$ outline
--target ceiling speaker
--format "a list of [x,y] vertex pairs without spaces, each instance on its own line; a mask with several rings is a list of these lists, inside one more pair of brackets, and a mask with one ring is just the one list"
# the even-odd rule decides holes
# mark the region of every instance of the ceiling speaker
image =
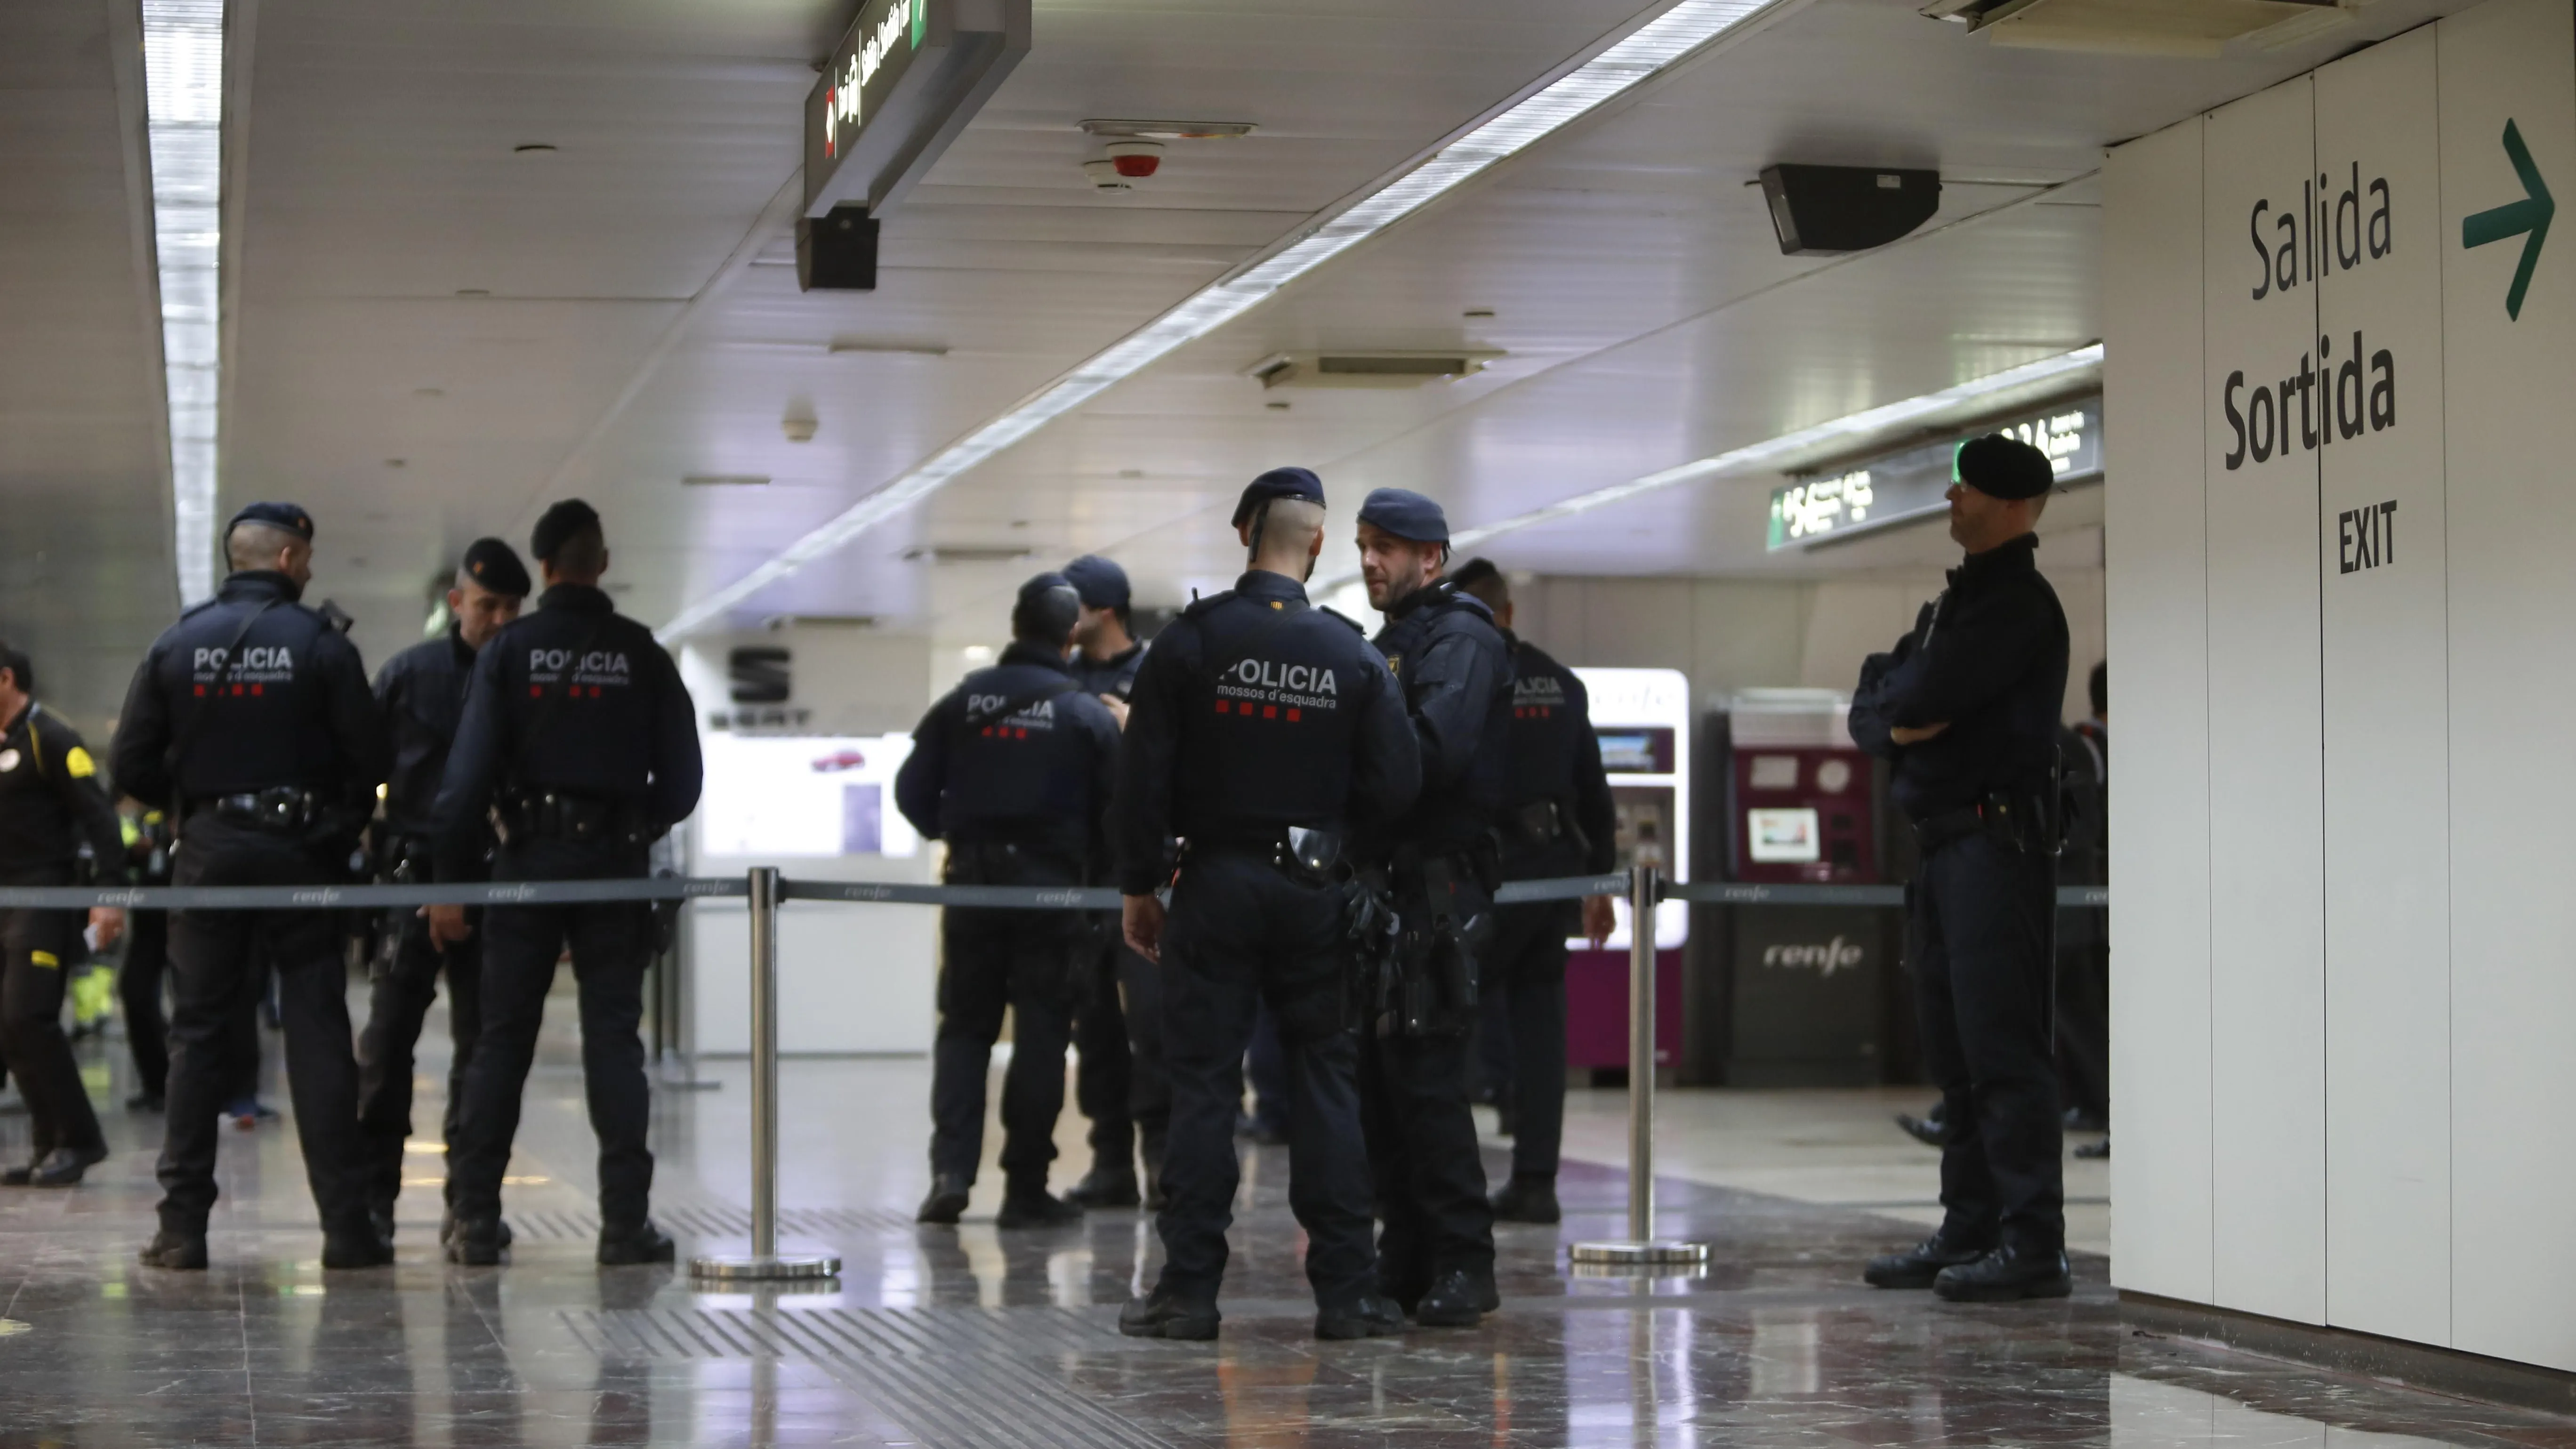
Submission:
[[880,223],[859,206],[838,206],[821,218],[799,218],[796,230],[797,274],[801,290],[874,290],[876,286],[877,254]]
[[1907,235],[1935,213],[1942,185],[1937,171],[1788,164],[1774,164],[1759,174],[1782,253],[1790,255],[1844,253],[1881,246]]

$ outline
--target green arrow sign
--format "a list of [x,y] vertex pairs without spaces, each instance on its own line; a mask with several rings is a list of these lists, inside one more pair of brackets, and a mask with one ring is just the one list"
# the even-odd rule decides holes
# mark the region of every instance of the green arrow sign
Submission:
[[2509,118],[2501,142],[2527,194],[2525,199],[2464,217],[2462,226],[2463,248],[2473,248],[2528,234],[2507,298],[2508,317],[2517,320],[2554,213],[2554,202],[2514,121]]

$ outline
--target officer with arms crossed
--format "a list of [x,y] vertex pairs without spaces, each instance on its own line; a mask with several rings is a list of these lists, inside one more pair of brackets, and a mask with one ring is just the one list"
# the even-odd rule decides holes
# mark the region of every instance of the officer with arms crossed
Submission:
[[[108,1152],[60,1022],[67,972],[84,958],[83,913],[76,910],[0,909],[0,1045],[28,1108],[34,1151],[29,1165],[0,1173],[0,1184],[69,1187]],[[124,854],[121,822],[78,733],[34,699],[32,665],[24,652],[0,642],[0,796],[0,884],[27,887],[71,885],[80,844],[90,845],[102,885],[122,882]],[[97,907],[85,915],[104,948],[123,928],[123,912]]]
[[[1514,610],[1507,580],[1489,561],[1473,558],[1454,573],[1455,586],[1487,604],[1510,652],[1514,680],[1509,726],[1508,784],[1499,832],[1502,880],[1527,880],[1606,873],[1616,868],[1615,811],[1583,685],[1572,671],[1512,632]],[[1580,934],[1599,947],[1616,927],[1611,897],[1594,895],[1579,902],[1542,902],[1497,908],[1495,937],[1483,962],[1482,985],[1504,1008],[1485,1017],[1507,1023],[1512,1070],[1510,1107],[1515,1124],[1512,1178],[1490,1201],[1498,1220],[1556,1224],[1561,1215],[1554,1188],[1562,1134],[1567,1032],[1565,976],[1568,938]]]
[[[383,723],[356,649],[321,613],[298,602],[311,576],[312,521],[301,507],[257,502],[237,513],[224,532],[231,572],[212,601],[193,608],[155,643],[135,676],[111,751],[112,771],[123,791],[179,821],[173,884],[183,887],[318,885],[339,882],[387,770]],[[348,1269],[389,1264],[393,1251],[368,1222],[344,967],[334,918],[327,911],[190,911],[170,916],[173,998],[165,1144],[159,1162],[161,1231],[141,1255],[147,1266],[200,1271],[207,1266],[205,1227],[216,1193],[217,1120],[244,1067],[225,1047],[267,960],[278,980],[296,1125],[325,1236],[323,1266]]]
[[1362,1031],[1361,1082],[1370,1159],[1383,1226],[1377,1254],[1380,1285],[1418,1321],[1428,1326],[1473,1326],[1500,1304],[1493,1277],[1493,1219],[1468,1094],[1469,1032],[1476,1018],[1478,958],[1490,945],[1496,869],[1491,833],[1500,820],[1510,758],[1511,661],[1487,605],[1442,577],[1450,535],[1440,507],[1419,493],[1389,488],[1372,491],[1359,512],[1358,543],[1366,595],[1387,621],[1373,641],[1400,682],[1422,760],[1423,790],[1411,811],[1368,837],[1367,858],[1384,872],[1403,929],[1373,1002],[1374,1022]]
[[2054,591],[2035,567],[2036,527],[2055,477],[2039,449],[1997,434],[1965,442],[1958,450],[1948,528],[1967,556],[1892,653],[1866,660],[1850,714],[1851,735],[1864,749],[1894,762],[1893,795],[1912,823],[1922,861],[1909,891],[1909,931],[1926,1065],[1943,1094],[1942,1227],[1917,1247],[1870,1262],[1864,1278],[1879,1288],[1930,1288],[1954,1302],[2066,1296],[2061,1135],[2050,1007],[2058,803],[2056,741],[2068,662],[2068,627]]
[[[518,615],[531,581],[517,554],[501,539],[486,537],[468,546],[446,599],[452,622],[444,634],[396,654],[377,675],[375,692],[390,731],[392,764],[377,841],[380,874],[391,884],[427,883],[434,873],[433,811],[478,651]],[[443,1142],[455,1142],[466,1074],[480,1029],[481,937],[472,934],[442,947],[430,938],[427,912],[404,911],[388,926],[397,933],[391,956],[374,974],[368,1020],[359,1037],[360,1122],[370,1144],[369,1207],[380,1235],[391,1238],[412,1104],[414,1051],[442,969],[449,980],[452,1053]]]
[[[1323,545],[1324,489],[1308,469],[1281,467],[1252,481],[1233,516],[1250,562],[1234,589],[1195,601],[1159,636],[1138,677],[1120,771],[1114,827],[1126,941],[1165,973],[1164,1022],[1173,1108],[1162,1185],[1169,1200],[1156,1221],[1167,1259],[1153,1292],[1124,1309],[1119,1326],[1128,1336],[1212,1340],[1239,1170],[1233,1139],[1256,1004],[1266,1001],[1281,1023],[1291,1082],[1290,1204],[1308,1239],[1305,1268],[1318,1304],[1315,1335],[1340,1340],[1398,1332],[1401,1311],[1375,1290],[1350,999],[1352,894],[1336,857],[1347,828],[1409,807],[1420,783],[1418,755],[1395,682],[1350,622],[1310,607],[1303,586]],[[1177,836],[1186,844],[1168,916],[1155,893],[1170,877],[1165,842]]]
[[[1114,938],[1100,942],[1082,965],[1072,1032],[1078,1058],[1075,1089],[1078,1107],[1092,1123],[1093,1167],[1066,1199],[1085,1208],[1134,1207],[1142,1200],[1134,1166],[1140,1128],[1148,1180],[1158,1175],[1169,1111],[1168,1084],[1162,1079],[1158,984],[1150,967]],[[1131,585],[1119,564],[1087,554],[1067,564],[1063,573],[1081,600],[1069,669],[1079,688],[1101,700],[1123,728],[1145,646],[1130,633]]]
[[[1061,574],[1032,577],[1020,590],[1010,619],[1014,640],[995,666],[973,672],[924,716],[894,786],[898,808],[923,836],[948,842],[945,879],[952,884],[1040,887],[1081,887],[1106,856],[1105,825],[1116,765],[1119,727],[1106,705],[1080,689],[1065,665],[1080,606],[1074,589]],[[1077,989],[1089,977],[1092,936],[1080,911],[949,908],[944,911],[932,1096],[931,1188],[917,1215],[921,1223],[956,1224],[980,1164],[990,1055],[1007,1005],[1014,1021],[1014,1047],[1003,1092],[1005,1198],[997,1222],[1004,1229],[1078,1222],[1083,1210],[1048,1193],[1047,1180],[1064,1092],[1064,1058]]]
[[[436,876],[442,882],[484,879],[487,815],[497,805],[502,841],[488,868],[492,880],[541,882],[646,877],[649,846],[694,809],[703,780],[692,702],[673,662],[645,626],[616,613],[599,583],[611,559],[597,513],[581,500],[565,500],[543,513],[530,539],[546,585],[535,612],[503,627],[478,656],[432,818]],[[568,944],[578,987],[583,1063],[590,1119],[599,1143],[601,1233],[596,1258],[603,1265],[672,1261],[675,1245],[650,1220],[649,1098],[640,1030],[643,974],[652,948],[651,908],[643,901],[491,907],[483,915],[482,1031],[467,1068],[464,1106],[450,1144],[451,1262],[497,1264],[503,1249],[500,1196],[549,987]],[[432,942],[450,948],[472,932],[463,906],[434,906],[429,917]]]

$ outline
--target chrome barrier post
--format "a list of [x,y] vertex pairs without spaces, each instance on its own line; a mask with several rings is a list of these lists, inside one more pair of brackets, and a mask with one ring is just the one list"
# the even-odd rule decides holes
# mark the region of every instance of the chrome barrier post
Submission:
[[836,1256],[781,1256],[778,1252],[778,1129],[777,1106],[778,1041],[776,928],[779,897],[779,871],[773,867],[755,867],[748,873],[751,1033],[752,1221],[751,1252],[748,1257],[701,1256],[691,1260],[692,1276],[722,1283],[832,1278],[842,1266]]
[[1629,1086],[1629,1167],[1628,1236],[1623,1240],[1574,1243],[1569,1254],[1578,1267],[1644,1270],[1663,1268],[1688,1269],[1705,1263],[1709,1254],[1706,1244],[1654,1238],[1653,1118],[1656,1065],[1656,912],[1661,895],[1656,868],[1641,862],[1631,869],[1631,920]]

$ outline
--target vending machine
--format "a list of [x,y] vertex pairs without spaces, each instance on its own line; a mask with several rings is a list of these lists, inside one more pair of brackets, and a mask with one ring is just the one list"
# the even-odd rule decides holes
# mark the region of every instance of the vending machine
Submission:
[[[1730,1002],[1726,1080],[1737,1086],[1871,1085],[1882,1079],[1886,979],[1894,968],[1895,914],[1881,907],[1759,904],[1729,908]],[[1740,691],[1729,700],[1726,811],[1730,879],[1751,883],[1866,885],[1881,882],[1876,769],[1848,735],[1848,699],[1828,690],[1770,689]]]
[[[1617,869],[1651,863],[1668,881],[1691,878],[1691,712],[1688,680],[1679,670],[1578,668],[1573,671],[1584,686],[1616,812]],[[1582,940],[1571,941],[1568,968],[1568,1066],[1576,1070],[1627,1067],[1630,948],[1633,926],[1628,900],[1617,901],[1617,929],[1601,950]],[[1682,1013],[1683,959],[1691,919],[1687,902],[1661,902],[1653,922],[1656,951],[1658,1063],[1679,1062],[1684,1026]]]

